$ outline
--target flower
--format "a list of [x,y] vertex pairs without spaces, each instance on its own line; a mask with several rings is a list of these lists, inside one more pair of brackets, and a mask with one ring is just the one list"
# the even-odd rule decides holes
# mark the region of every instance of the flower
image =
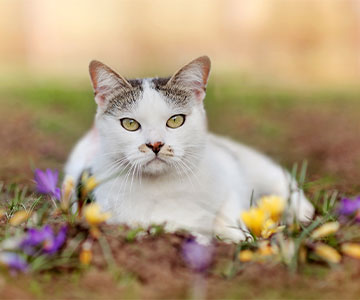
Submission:
[[360,212],[360,196],[359,196],[354,199],[345,198],[341,199],[339,208],[338,209],[338,214],[345,216],[350,216],[356,214]]
[[100,206],[96,203],[91,203],[87,205],[86,204],[84,211],[84,215],[85,219],[90,226],[96,226],[104,222],[111,217],[109,213],[101,213],[100,208]]
[[341,225],[337,222],[329,222],[324,224],[312,232],[311,237],[314,239],[319,239],[328,236],[337,232],[340,226]]
[[67,211],[70,205],[70,200],[74,190],[75,184],[74,178],[72,176],[68,175],[67,175],[64,180],[62,187],[61,196],[62,194],[61,201],[61,208],[65,211]]
[[360,259],[360,244],[352,243],[343,243],[341,247],[341,252],[348,256],[358,259]]
[[213,251],[213,247],[210,245],[206,245],[200,244],[193,239],[188,239],[190,240],[185,241],[182,247],[182,256],[187,265],[194,270],[200,272],[204,272],[210,265],[212,261]]
[[254,254],[251,250],[247,249],[248,250],[243,250],[239,252],[238,257],[239,261],[242,262],[248,262],[252,260],[254,256]]
[[299,261],[302,263],[306,263],[307,257],[307,247],[306,249],[303,245],[301,248],[300,246],[299,253]]
[[258,254],[261,256],[270,256],[278,253],[278,249],[276,245],[272,245],[267,241],[261,241],[258,248],[257,253]]
[[42,194],[48,194],[54,197],[58,200],[60,200],[60,188],[56,187],[58,180],[58,172],[57,170],[53,171],[50,169],[45,170],[47,171],[43,171],[39,169],[35,169],[35,181],[37,185],[37,191]]
[[4,252],[0,253],[0,262],[10,268],[11,270],[24,272],[27,270],[28,266],[28,265],[23,257],[18,254],[10,252]]
[[87,193],[87,194],[91,192],[91,191],[97,187],[98,183],[95,178],[94,176],[90,176],[85,182],[84,184],[84,188]]
[[88,241],[87,241],[82,245],[82,249],[79,256],[80,263],[83,265],[89,265],[92,259],[92,250],[91,252],[92,244]]
[[331,263],[339,263],[341,260],[341,256],[338,251],[331,247],[327,245],[323,244],[318,244],[315,248],[315,253],[321,258]]
[[29,229],[25,237],[20,244],[20,248],[28,255],[32,255],[40,248],[42,252],[50,255],[56,253],[63,245],[66,239],[67,230],[67,226],[65,225],[61,227],[57,235],[55,235],[52,229],[49,225],[47,225],[40,229],[33,228]]
[[97,187],[99,183],[97,181],[94,176],[90,176],[90,174],[86,171],[85,170],[82,174],[81,178],[82,188],[82,197],[85,198],[86,196],[87,195]]
[[267,218],[267,216],[265,212],[261,209],[256,207],[251,207],[250,210],[242,212],[241,217],[244,223],[251,232],[254,235],[259,237],[260,236]]
[[268,238],[275,233],[283,231],[285,228],[285,226],[279,226],[271,219],[267,219],[263,225],[262,231],[261,232],[261,236],[266,239]]
[[31,213],[27,211],[23,210],[22,210],[15,213],[14,214],[9,221],[10,225],[15,226],[19,225],[24,222],[28,220],[31,215]]
[[285,200],[281,197],[273,195],[271,196],[265,196],[261,198],[260,199],[258,206],[261,209],[266,212],[269,216],[274,222],[278,222],[280,219],[285,208]]

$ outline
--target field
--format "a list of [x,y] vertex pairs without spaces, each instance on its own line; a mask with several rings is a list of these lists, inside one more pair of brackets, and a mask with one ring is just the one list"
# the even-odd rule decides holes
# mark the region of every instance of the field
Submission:
[[[211,271],[205,274],[197,274],[186,265],[181,256],[181,246],[189,237],[188,233],[166,234],[158,227],[137,232],[127,228],[101,225],[102,235],[93,246],[93,259],[89,266],[80,266],[76,254],[79,250],[74,246],[72,254],[50,266],[39,264],[38,269],[26,274],[9,275],[7,269],[1,270],[0,285],[0,298],[139,298],[195,298],[204,296],[210,298],[358,298],[360,291],[359,285],[360,265],[356,260],[344,257],[341,264],[329,264],[313,259],[295,270],[281,263],[270,261],[241,264],[236,257],[239,246],[216,241]],[[307,90],[263,86],[239,77],[238,81],[233,79],[211,80],[206,100],[210,131],[225,135],[252,146],[268,154],[290,170],[296,165],[300,168],[306,162],[308,166],[305,188],[309,198],[338,191],[337,198],[355,196],[360,193],[360,90],[325,88]],[[33,178],[34,168],[49,168],[62,170],[62,166],[75,141],[91,126],[95,108],[89,83],[48,80],[28,82],[10,82],[0,87],[0,180],[3,184],[0,199],[2,208],[8,211],[16,205],[18,210],[23,205],[28,208],[37,198]],[[17,232],[7,222],[5,215],[2,219],[1,240]],[[86,235],[87,231],[80,225],[70,228],[68,234],[75,242],[80,233]],[[42,209],[47,199],[41,198],[34,209]],[[58,228],[57,218],[46,218]],[[17,191],[24,191],[22,196],[17,196]]]

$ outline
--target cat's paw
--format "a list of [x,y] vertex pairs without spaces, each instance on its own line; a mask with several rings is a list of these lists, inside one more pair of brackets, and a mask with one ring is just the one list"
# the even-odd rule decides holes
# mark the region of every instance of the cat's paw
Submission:
[[313,205],[311,203],[306,197],[302,191],[301,191],[293,194],[292,193],[291,200],[291,207],[290,216],[288,217],[292,218],[295,215],[298,220],[303,223],[306,223],[310,221],[313,217],[315,213],[315,209]]

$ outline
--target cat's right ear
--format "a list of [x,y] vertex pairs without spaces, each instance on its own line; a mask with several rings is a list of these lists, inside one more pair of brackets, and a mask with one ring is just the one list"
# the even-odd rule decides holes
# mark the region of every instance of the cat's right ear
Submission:
[[132,88],[131,84],[124,78],[107,66],[99,61],[94,60],[89,63],[89,71],[94,92],[95,98],[96,103],[101,107],[106,107],[109,97],[114,93],[114,90],[124,90]]

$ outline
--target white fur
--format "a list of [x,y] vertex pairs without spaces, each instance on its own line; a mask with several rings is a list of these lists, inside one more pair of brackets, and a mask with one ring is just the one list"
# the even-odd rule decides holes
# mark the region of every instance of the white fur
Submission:
[[[106,115],[99,110],[96,116],[94,128],[76,145],[65,168],[65,174],[78,178],[83,169],[90,167],[98,180],[104,181],[95,191],[95,198],[104,211],[109,211],[112,215],[111,222],[148,226],[153,223],[166,223],[167,230],[187,229],[197,234],[208,236],[214,234],[237,241],[246,237],[239,227],[240,212],[250,207],[251,194],[256,199],[263,195],[275,194],[286,198],[290,196],[289,186],[294,190],[290,197],[294,213],[303,221],[313,215],[313,208],[289,174],[268,158],[254,150],[225,138],[216,136],[207,132],[206,117],[202,101],[194,101],[190,107],[173,107],[166,102],[163,95],[151,87],[148,80],[144,80],[142,97],[129,113],[118,112],[116,116]],[[175,114],[186,114],[186,120],[182,127],[175,129],[166,127],[166,121]],[[141,125],[141,129],[133,132],[125,130],[118,120],[125,117],[136,119]],[[165,143],[158,155],[159,159],[153,159],[157,156],[144,144],[159,142]]]

